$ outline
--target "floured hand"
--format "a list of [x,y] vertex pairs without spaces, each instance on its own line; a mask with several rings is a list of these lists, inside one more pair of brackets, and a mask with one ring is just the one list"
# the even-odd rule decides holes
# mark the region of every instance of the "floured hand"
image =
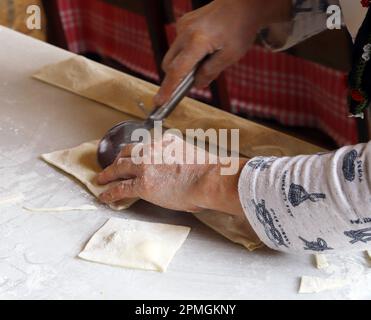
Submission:
[[[233,215],[244,215],[240,204],[237,187],[239,174],[248,159],[238,159],[239,169],[237,174],[228,176],[221,175],[220,170],[222,165],[217,159],[216,164],[210,164],[210,160],[203,164],[186,164],[186,154],[196,154],[201,150],[196,147],[187,144],[177,136],[164,136],[163,140],[147,145],[139,144],[126,146],[112,165],[104,170],[98,177],[98,183],[107,184],[117,180],[117,184],[102,194],[99,199],[105,203],[111,204],[124,199],[139,198],[168,209],[191,212],[200,212],[206,209],[221,211]],[[172,148],[179,146],[181,153],[166,152],[166,148],[171,142]],[[154,160],[163,154],[162,163],[155,165]],[[206,160],[212,156],[205,152]]]

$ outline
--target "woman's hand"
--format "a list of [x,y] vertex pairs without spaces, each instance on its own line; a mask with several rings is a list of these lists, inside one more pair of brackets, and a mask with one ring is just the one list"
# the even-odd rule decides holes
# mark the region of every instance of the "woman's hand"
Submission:
[[[105,185],[116,180],[116,185],[101,195],[100,200],[105,203],[113,203],[125,199],[139,198],[168,209],[191,212],[199,212],[206,209],[221,211],[233,215],[243,216],[243,211],[240,203],[237,186],[240,173],[247,159],[237,159],[239,167],[238,173],[230,176],[222,176],[220,170],[223,165],[219,162],[215,164],[209,164],[209,160],[204,164],[184,164],[186,151],[196,152],[200,149],[192,146],[188,148],[183,140],[176,136],[166,136],[164,140],[147,145],[131,145],[124,148],[114,163],[98,175],[98,183]],[[174,155],[165,155],[164,149],[169,143],[173,143],[172,148],[179,146],[183,152],[177,158],[177,163],[169,164],[168,159]],[[154,164],[154,157],[159,151],[164,155],[164,164]],[[145,154],[137,152],[135,157],[135,148],[146,151]],[[139,154],[142,163],[138,164]],[[210,155],[206,153],[206,160]]]
[[168,101],[177,86],[181,81],[193,68],[199,62],[207,55],[212,55],[201,67],[196,77],[195,87],[202,88],[207,86],[225,69],[239,60],[253,44],[257,34],[260,29],[272,23],[289,19],[292,0],[214,0],[209,4],[199,9],[189,13],[180,18],[177,23],[177,37],[163,61],[163,66],[166,76],[159,92],[154,101],[154,105],[161,105]]

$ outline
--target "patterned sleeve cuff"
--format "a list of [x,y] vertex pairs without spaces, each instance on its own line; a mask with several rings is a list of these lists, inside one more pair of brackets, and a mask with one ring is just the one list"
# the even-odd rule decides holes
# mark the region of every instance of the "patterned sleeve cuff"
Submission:
[[[266,212],[265,201],[254,200],[259,198],[255,191],[257,191],[255,187],[258,183],[259,178],[259,174],[269,169],[273,162],[278,159],[275,157],[257,157],[250,160],[243,169],[239,178],[238,189],[240,200],[242,206],[246,217],[250,224],[261,241],[268,247],[274,250],[278,247],[274,244],[276,240],[268,235],[278,234],[282,237],[281,233],[277,230],[277,233],[274,226],[270,227],[270,225],[266,220],[272,218],[269,212]],[[266,231],[271,227],[271,233]],[[274,242],[270,241],[271,238]]]
[[327,9],[329,5],[339,5],[339,0],[293,0],[292,16],[292,20],[288,22],[272,24],[267,28],[263,29],[260,34],[260,37],[265,46],[274,51],[283,51],[323,31],[327,29],[327,18],[328,20]]

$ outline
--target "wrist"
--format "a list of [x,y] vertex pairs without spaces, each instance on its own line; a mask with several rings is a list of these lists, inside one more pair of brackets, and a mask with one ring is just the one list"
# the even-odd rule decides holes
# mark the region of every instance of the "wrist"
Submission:
[[196,205],[201,208],[208,210],[214,210],[219,211],[236,216],[243,216],[244,214],[239,197],[238,188],[238,182],[242,170],[248,161],[248,159],[241,158],[239,161],[238,173],[231,175],[221,175],[222,164],[211,165],[198,183],[195,192]]

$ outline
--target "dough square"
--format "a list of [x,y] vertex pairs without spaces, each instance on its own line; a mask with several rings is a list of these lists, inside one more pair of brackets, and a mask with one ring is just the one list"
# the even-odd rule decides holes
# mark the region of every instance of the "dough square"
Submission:
[[[41,155],[41,158],[46,162],[60,169],[76,178],[86,186],[91,193],[97,197],[116,183],[114,182],[104,186],[99,185],[96,180],[97,174],[102,171],[97,161],[97,150],[99,141],[90,141],[73,148],[57,151],[47,154]],[[126,199],[117,203],[110,205],[111,208],[115,210],[121,210],[126,209],[139,199]]]
[[172,259],[187,237],[190,231],[189,227],[171,225],[165,224],[144,222],[140,221],[115,218],[110,218],[105,225],[94,234],[78,257],[85,260],[110,265],[128,268],[148,270],[152,271],[165,272]]

